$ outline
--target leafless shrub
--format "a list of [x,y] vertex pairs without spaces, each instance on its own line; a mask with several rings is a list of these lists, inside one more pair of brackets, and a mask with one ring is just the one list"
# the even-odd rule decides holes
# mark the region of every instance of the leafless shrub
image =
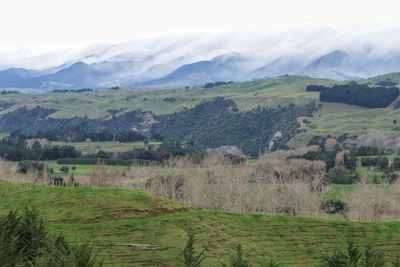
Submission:
[[231,165],[227,158],[222,154],[220,153],[213,153],[215,154],[210,154],[203,158],[200,164],[203,168],[211,167],[219,165]]
[[383,135],[378,131],[371,131],[371,132],[359,136],[356,141],[356,145],[359,147],[364,146],[375,147],[381,150],[388,151],[400,152],[400,138],[398,137],[394,138],[386,137]]
[[0,159],[0,178],[4,180],[7,180],[11,181],[16,180],[17,176],[17,169],[15,165],[1,158]]
[[46,167],[44,167],[42,171],[32,171],[28,172],[28,176],[33,178],[34,179],[33,183],[38,184],[47,184],[47,185],[51,184],[51,177],[48,172]]
[[334,149],[337,143],[337,142],[335,138],[330,138],[326,139],[326,140],[324,145],[326,150],[331,151]]
[[316,191],[312,191],[308,184],[300,180],[295,180],[288,182],[281,182],[279,179],[274,181],[271,181],[267,184],[263,184],[257,185],[255,196],[256,196],[254,206],[256,211],[261,211],[265,213],[292,215],[316,215],[320,213],[320,207],[323,197],[323,195]]
[[0,179],[15,182],[23,183],[42,184],[50,184],[51,180],[46,168],[45,167],[42,171],[28,170],[27,174],[22,174],[18,172],[18,169],[16,165],[12,163],[0,158]]
[[[211,155],[203,160],[200,165],[191,164],[187,161],[178,163],[174,162],[144,170],[133,166],[130,173],[134,173],[133,177],[139,181],[138,186],[142,189],[164,196],[176,199],[195,206],[222,210],[243,212],[252,211],[280,214],[288,214],[313,215],[318,214],[324,190],[323,178],[325,173],[325,163],[317,161],[314,162],[300,159],[287,159],[280,156],[270,158],[266,157],[263,162],[255,166],[248,164],[230,165],[225,158],[217,155]],[[143,180],[145,176],[149,177]]]
[[321,161],[310,161],[302,159],[294,159],[272,158],[264,157],[262,161],[256,166],[252,179],[255,186],[256,194],[255,202],[256,209],[268,213],[288,214],[293,215],[315,215],[319,213],[319,208],[322,202],[323,194],[326,190],[325,181],[325,163]]
[[303,159],[273,159],[269,160],[265,160],[259,163],[256,167],[255,172],[255,176],[258,179],[262,179],[268,182],[278,181],[281,183],[296,181],[296,180],[306,182],[312,190],[319,191],[323,190],[325,174],[325,163],[322,161],[311,161]]
[[231,211],[236,211],[243,212],[249,210],[249,197],[251,193],[249,179],[252,169],[245,165],[208,165],[202,168],[202,175],[194,179],[190,179],[186,189],[188,192],[186,202],[202,207]]
[[112,170],[111,171],[106,168],[106,166],[102,165],[97,165],[92,171],[89,176],[88,183],[88,185],[92,186],[111,187],[122,187],[124,186],[125,176],[124,172],[120,171]]
[[335,160],[335,165],[336,167],[343,166],[344,164],[344,153],[345,155],[344,151],[339,151],[336,153]]
[[392,185],[384,184],[367,184],[368,178],[369,177],[363,176],[353,191],[345,195],[344,199],[348,207],[347,215],[350,220],[367,221],[379,221],[396,219],[400,219],[400,189],[400,185],[396,183]]
[[146,190],[161,196],[177,200],[185,200],[185,193],[184,188],[187,182],[186,176],[180,175],[175,176],[171,175],[167,175],[165,176],[158,176],[150,178],[146,181],[145,186]]

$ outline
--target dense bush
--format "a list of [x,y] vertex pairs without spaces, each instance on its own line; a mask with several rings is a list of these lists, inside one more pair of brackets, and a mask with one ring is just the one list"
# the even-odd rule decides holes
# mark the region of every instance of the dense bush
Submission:
[[[224,99],[219,97],[211,101],[205,102],[193,108],[176,113],[157,116],[151,113],[138,110],[125,113],[119,116],[115,116],[111,119],[91,119],[84,117],[62,118],[52,118],[51,115],[57,110],[38,107],[33,109],[21,108],[3,115],[0,119],[0,131],[21,139],[38,138],[44,138],[54,141],[85,141],[89,139],[93,141],[103,141],[118,140],[122,142],[144,140],[145,136],[159,140],[177,140],[187,143],[194,143],[203,149],[219,147],[224,145],[237,146],[247,155],[255,156],[269,148],[274,149],[286,147],[286,143],[296,134],[298,126],[297,118],[301,116],[311,116],[316,107],[314,101],[302,107],[291,104],[285,107],[269,108],[258,108],[251,111],[241,112],[233,100]],[[146,121],[150,115],[157,123],[150,125]],[[131,131],[134,127],[138,131]],[[149,133],[146,131],[151,128]]]
[[309,146],[313,146],[314,145],[319,146],[320,150],[325,150],[325,143],[327,139],[327,137],[323,136],[313,136],[310,140],[307,145]]
[[392,162],[391,166],[392,170],[397,171],[399,171],[400,169],[400,158],[396,157],[395,157]]
[[378,157],[377,163],[377,167],[381,170],[383,170],[387,169],[389,165],[389,161],[387,157]]
[[63,90],[59,89],[53,90],[52,93],[70,93],[68,92],[76,93],[93,92],[94,90],[90,88],[84,88],[80,89],[75,89],[77,90],[67,89]]
[[297,118],[300,116],[311,115],[315,108],[315,104],[313,101],[304,107],[298,107],[292,104],[286,107],[282,107],[274,109],[268,108],[259,108],[251,111],[241,112],[233,100],[219,97],[213,100],[203,103],[191,109],[172,114],[164,115],[158,117],[159,123],[153,125],[151,132],[152,136],[172,140],[183,140],[187,142],[193,142],[201,148],[213,148],[223,146],[235,146],[241,149],[246,155],[256,156],[270,147],[273,149],[285,147],[288,140],[294,136],[297,130],[298,126]]
[[361,166],[366,167],[376,166],[377,164],[378,158],[376,157],[365,157],[361,158]]
[[326,87],[320,91],[320,100],[326,102],[335,102],[342,103],[364,107],[373,108],[380,108],[388,106],[391,103],[399,96],[399,89],[396,87],[370,87],[366,85],[360,85],[356,83],[350,83],[345,85],[336,85],[332,87]]
[[210,82],[205,84],[204,87],[205,88],[210,89],[208,88],[213,88],[219,86],[228,84],[232,84],[233,83],[232,81],[228,82],[216,81],[218,82]]
[[344,156],[344,167],[345,165],[346,169],[351,170],[355,170],[357,166],[357,157],[353,155],[348,156],[346,153]]
[[60,171],[63,172],[68,173],[69,171],[69,167],[64,165],[63,164],[60,168]]
[[389,161],[387,157],[381,156],[377,156],[379,157],[367,157],[361,158],[361,166],[368,167],[369,167],[373,166],[383,170],[387,169],[389,165]]
[[42,163],[35,161],[19,161],[17,167],[17,171],[20,173],[26,174],[29,172],[36,172],[41,176],[45,170],[45,165]]
[[145,136],[137,132],[133,131],[128,131],[126,132],[122,132],[118,133],[115,137],[115,141],[116,140],[120,142],[130,142],[141,141],[145,140]]
[[353,148],[350,150],[350,154],[353,156],[358,156],[356,157],[365,156],[374,156],[383,155],[384,153],[383,151],[376,147],[364,146],[360,146],[362,147]]
[[348,208],[347,207],[346,203],[340,200],[327,200],[329,201],[324,201],[321,205],[321,210],[328,214],[335,214],[342,213],[346,212]]
[[318,160],[324,161],[326,165],[326,170],[329,170],[336,166],[335,165],[336,151],[328,151],[323,150],[319,151],[310,151],[305,154],[304,155],[291,157],[292,158],[302,158],[304,159],[313,161]]
[[326,86],[318,85],[309,85],[306,87],[306,91],[309,92],[320,92],[326,88],[327,88]]

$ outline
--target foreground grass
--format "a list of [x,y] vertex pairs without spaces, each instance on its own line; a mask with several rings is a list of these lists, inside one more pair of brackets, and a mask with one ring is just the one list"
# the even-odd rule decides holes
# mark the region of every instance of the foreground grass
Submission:
[[[91,239],[101,255],[105,257],[106,264],[121,266],[152,266],[164,264],[168,266],[176,266],[181,257],[180,253],[184,246],[185,230],[190,226],[199,230],[198,244],[208,249],[208,257],[204,266],[219,266],[220,262],[228,260],[232,252],[231,248],[238,243],[242,244],[244,251],[256,262],[261,262],[267,257],[273,257],[288,266],[312,266],[319,254],[339,248],[350,236],[357,242],[373,244],[388,253],[400,252],[400,222],[372,223],[361,223],[337,221],[325,219],[229,213],[192,208],[136,190],[127,190],[96,188],[64,188],[14,184],[0,181],[0,215],[10,210],[30,205],[36,206],[49,223],[52,232],[62,233],[72,242],[83,239]],[[161,249],[145,251],[131,246],[133,244],[146,244],[159,245]]]

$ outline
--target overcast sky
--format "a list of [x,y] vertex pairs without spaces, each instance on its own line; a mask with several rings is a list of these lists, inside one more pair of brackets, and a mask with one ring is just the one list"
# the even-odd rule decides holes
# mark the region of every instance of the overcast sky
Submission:
[[365,1],[351,0],[338,0],[332,1],[322,0],[184,0],[0,0],[0,48],[4,49],[15,48],[30,48],[68,46],[102,41],[115,42],[134,39],[139,36],[173,32],[224,31],[248,31],[252,30],[275,31],[282,28],[301,27],[317,27],[350,28],[366,27],[380,25],[400,25],[400,4],[394,0]]

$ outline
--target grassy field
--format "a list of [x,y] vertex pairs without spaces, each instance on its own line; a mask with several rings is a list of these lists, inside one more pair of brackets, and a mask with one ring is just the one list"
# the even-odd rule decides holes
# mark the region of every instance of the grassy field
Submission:
[[326,194],[325,196],[325,200],[336,200],[334,201],[342,200],[343,202],[345,194],[348,193],[352,192],[357,185],[355,184],[332,184],[329,190]]
[[[10,111],[22,106],[27,106],[34,107],[38,105],[47,108],[53,108],[59,110],[51,116],[54,117],[79,117],[86,116],[90,118],[108,118],[112,117],[108,110],[119,110],[121,114],[131,110],[141,109],[154,112],[156,114],[167,114],[193,107],[204,101],[220,96],[233,99],[238,105],[240,109],[247,110],[255,108],[259,105],[273,107],[295,103],[300,105],[305,104],[311,100],[317,98],[317,93],[305,93],[306,86],[310,84],[332,84],[336,82],[323,79],[315,79],[299,76],[288,76],[286,77],[280,77],[268,80],[263,80],[225,85],[210,89],[204,89],[196,88],[192,89],[162,90],[107,90],[94,92],[76,93],[51,93],[36,95],[34,96],[25,94],[11,95],[4,95],[0,96],[0,101],[12,101],[18,103],[5,112]],[[167,97],[176,99],[172,102],[166,100]]]
[[315,112],[313,117],[307,119],[312,123],[302,127],[306,130],[306,132],[297,134],[295,138],[291,140],[291,144],[294,145],[307,142],[313,135],[325,135],[330,134],[334,136],[339,136],[346,133],[353,135],[360,135],[372,130],[377,130],[387,136],[394,137],[398,136],[399,131],[394,129],[396,125],[392,124],[394,119],[398,120],[400,117],[400,109],[394,110],[392,104],[385,108],[373,109],[363,108],[344,104],[334,103],[322,103],[322,107],[316,112]]
[[[400,250],[400,222],[374,223],[362,223],[338,221],[327,219],[275,216],[266,216],[255,214],[246,214],[228,213],[192,208],[135,190],[92,188],[47,187],[22,184],[14,184],[0,181],[0,215],[12,209],[21,208],[27,205],[32,205],[40,209],[41,213],[49,223],[51,232],[65,234],[67,238],[73,242],[84,239],[90,239],[104,258],[107,265],[124,266],[153,266],[157,265],[176,266],[181,257],[180,253],[184,246],[185,230],[190,226],[198,230],[198,244],[208,249],[205,266],[220,266],[221,262],[227,261],[232,255],[232,247],[238,243],[242,245],[247,256],[259,264],[267,257],[273,257],[287,266],[310,266],[320,254],[340,247],[350,236],[357,241],[373,244],[390,253]],[[161,249],[146,251],[130,246],[130,244],[147,244],[158,245]]]
[[[76,176],[87,175],[89,175],[94,169],[98,167],[97,165],[85,165],[63,164],[59,164],[53,161],[42,161],[42,164],[43,163],[54,170],[53,176],[69,176],[73,174]],[[110,166],[105,166],[107,170],[111,171],[116,170],[121,171],[126,170],[129,168],[126,166],[118,166],[108,165]],[[66,166],[69,168],[69,172],[64,172],[60,171],[61,166]],[[72,169],[74,166],[75,170]]]
[[[94,154],[101,150],[107,152],[125,152],[130,151],[134,149],[147,147],[146,146],[143,141],[137,142],[132,142],[122,143],[115,141],[106,141],[102,142],[51,142],[52,145],[56,145],[61,146],[66,145],[73,146],[84,154]],[[149,142],[149,146],[150,145],[158,146],[161,142]]]

